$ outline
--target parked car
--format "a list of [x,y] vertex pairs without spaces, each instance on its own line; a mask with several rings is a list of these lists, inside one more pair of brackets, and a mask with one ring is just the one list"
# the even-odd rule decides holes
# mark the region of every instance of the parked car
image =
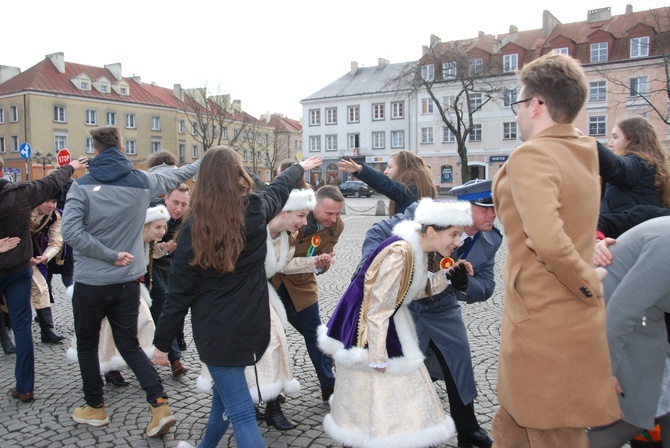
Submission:
[[339,185],[339,188],[342,194],[346,197],[351,195],[358,198],[359,197],[364,196],[368,197],[372,196],[374,192],[367,184],[362,181],[347,181]]

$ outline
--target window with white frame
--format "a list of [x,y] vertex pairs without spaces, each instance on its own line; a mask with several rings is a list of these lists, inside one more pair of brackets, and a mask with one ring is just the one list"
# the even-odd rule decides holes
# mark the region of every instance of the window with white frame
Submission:
[[427,65],[423,65],[421,68],[421,75],[423,80],[429,82],[434,80],[434,66],[433,64],[429,64]]
[[9,108],[9,121],[12,122],[18,122],[19,120],[19,115],[18,106],[16,105],[10,105]]
[[137,144],[136,140],[126,140],[125,144],[126,148],[126,155],[137,155]]
[[321,137],[319,136],[310,136],[309,139],[309,148],[310,152],[320,152],[321,150]]
[[199,131],[199,127],[197,122],[192,122],[191,125],[191,134],[194,135],[198,135]]
[[648,76],[642,76],[630,78],[629,91],[629,97],[642,96],[647,96],[649,92],[648,81]]
[[63,106],[54,106],[53,113],[53,121],[56,122],[63,123],[67,121],[66,108]]
[[348,106],[348,114],[347,112],[348,119],[348,123],[356,123],[360,122],[360,108],[357,104],[356,106]]
[[193,144],[192,147],[192,158],[196,159],[199,158],[199,147],[197,144]]
[[257,163],[261,163],[262,161],[262,152],[258,151],[260,152],[256,152],[256,161]]
[[102,93],[109,93],[109,84],[107,83],[102,83],[101,82],[99,91]]
[[606,116],[590,116],[589,119],[589,136],[605,136],[607,131],[606,126]]
[[503,125],[503,139],[506,140],[516,140],[517,136],[517,123],[515,122],[504,122]]
[[125,127],[131,129],[137,128],[136,127],[136,115],[134,114],[126,114]]
[[402,130],[398,130],[394,131],[391,131],[391,135],[392,139],[391,146],[393,148],[403,148],[404,146],[404,131]]
[[380,120],[384,120],[385,116],[385,112],[384,105],[383,103],[378,103],[372,105],[373,116],[372,117],[373,121]]
[[443,129],[442,142],[445,143],[453,143],[457,140],[456,139],[454,134],[448,126],[443,126],[442,131]]
[[601,42],[599,43],[594,43],[590,45],[590,63],[601,62],[606,62],[608,59],[608,42]]
[[454,110],[455,96],[456,95],[446,95],[442,97],[442,107],[444,111],[448,113],[449,112]]
[[186,143],[182,141],[180,141],[178,145],[178,151],[179,163],[184,163],[185,161]]
[[85,124],[88,125],[97,125],[97,110],[87,109],[85,112]]
[[360,134],[356,133],[352,134],[348,134],[347,138],[348,142],[348,149],[355,149],[359,148],[359,142]]
[[319,126],[321,121],[320,116],[320,109],[313,109],[309,111],[310,122],[310,126]]
[[506,72],[513,72],[517,70],[518,68],[518,54],[506,54],[508,55],[503,55],[503,71]]
[[631,38],[630,43],[630,57],[633,58],[645,57],[649,55],[649,36],[645,36],[643,37]]
[[152,116],[151,119],[151,130],[156,131],[160,131],[161,129],[161,120],[160,116]]
[[239,133],[239,129],[234,128],[233,131],[233,138],[235,141],[238,137]]
[[89,137],[87,137],[85,143],[85,153],[89,154],[93,154],[95,151],[94,145],[93,143],[93,139]]
[[180,134],[184,134],[185,132],[185,120],[178,120],[178,133]]
[[55,133],[54,136],[54,152],[56,152],[67,147],[67,134],[61,133]]
[[421,143],[424,144],[430,144],[434,142],[433,129],[432,127],[422,127],[421,130]]
[[4,124],[5,122],[4,108],[0,107],[0,124]]
[[333,125],[337,124],[337,108],[327,108],[325,109],[326,115],[326,125]]
[[384,149],[385,145],[385,132],[373,132],[372,135],[372,145],[373,149]]
[[589,102],[601,102],[606,101],[607,97],[606,85],[606,81],[593,81],[589,82]]
[[517,101],[518,95],[518,89],[516,88],[514,89],[504,89],[503,94],[503,99],[505,108],[506,107],[511,107],[511,104]]
[[471,112],[474,112],[481,108],[483,104],[483,93],[471,93],[469,99],[469,107]]
[[0,153],[5,153],[6,151],[5,141],[5,137],[4,136],[0,136]]
[[151,142],[151,153],[154,154],[161,151],[161,140],[159,139],[152,139]]
[[400,119],[404,118],[404,101],[393,101],[395,102],[391,102],[392,114],[391,119]]
[[559,47],[559,48],[552,49],[555,53],[563,55],[569,55],[569,48],[567,47]]
[[457,73],[457,66],[455,62],[449,61],[448,62],[444,62],[442,68],[443,79],[451,79],[456,77]]
[[221,132],[221,136],[223,139],[227,139],[228,138],[227,131],[227,127],[222,127]]
[[337,135],[326,135],[325,139],[326,147],[326,151],[336,151],[337,149]]
[[265,173],[265,181],[268,182],[271,180],[270,177],[270,170],[266,170]]
[[469,141],[476,142],[482,141],[482,124],[474,124],[471,132],[469,135]]
[[17,135],[14,135],[10,136],[10,151],[13,152],[18,152],[19,150],[19,138]]
[[128,95],[128,87],[124,86],[120,86],[119,89],[119,93],[121,96],[125,96]]
[[264,143],[267,145],[271,144],[270,143],[270,135],[268,134],[264,134]]
[[106,114],[106,124],[112,126],[116,126],[117,124],[117,113],[113,111],[108,111]]
[[475,75],[483,73],[483,58],[474,58],[469,60],[469,71],[470,75]]
[[245,149],[243,152],[243,161],[246,162],[248,161],[248,151]]
[[424,114],[433,114],[434,112],[434,103],[432,99],[433,98],[424,98],[420,101],[422,101],[422,109],[421,113]]
[[80,89],[86,91],[90,90],[90,85],[89,81],[85,80],[80,80]]

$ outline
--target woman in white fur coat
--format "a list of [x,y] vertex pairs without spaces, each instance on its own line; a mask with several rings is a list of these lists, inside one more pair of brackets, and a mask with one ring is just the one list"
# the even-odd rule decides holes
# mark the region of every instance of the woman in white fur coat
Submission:
[[[285,309],[271,284],[269,290],[269,299],[271,319],[271,338],[268,347],[255,367],[251,365],[244,370],[251,395],[255,403],[262,401],[267,402],[264,418],[268,426],[273,426],[279,430],[290,430],[297,426],[284,415],[278,399],[281,394],[291,395],[300,391],[300,385],[293,375],[285,333],[288,323]],[[287,202],[280,213],[268,223],[267,253],[265,267],[269,279],[278,272],[289,274],[313,272],[332,262],[332,254],[323,254],[317,257],[303,257],[293,258],[295,247],[291,244],[292,238],[290,234],[296,232],[306,224],[306,217],[315,206],[315,195],[311,189],[292,190]],[[211,376],[204,365],[201,375],[198,379],[198,390],[211,392]],[[256,381],[258,375],[258,386]]]
[[[419,347],[414,323],[408,309],[409,302],[443,291],[449,280],[456,290],[467,290],[468,274],[472,275],[472,266],[463,261],[454,265],[449,256],[461,244],[460,237],[464,226],[471,225],[470,204],[466,202],[441,202],[424,197],[417,207],[414,221],[403,221],[394,228],[394,236],[386,240],[368,258],[338,304],[328,323],[319,328],[319,347],[333,358],[337,366],[337,378],[331,402],[331,411],[324,419],[324,429],[330,437],[346,446],[356,447],[403,448],[436,446],[445,442],[455,434],[454,421],[445,413],[423,362],[424,357]],[[433,252],[441,254],[440,268],[453,268],[429,274],[429,258],[435,259]]]
[[[105,375],[105,382],[119,386],[125,386],[129,384],[123,377],[119,371],[127,366],[115,345],[110,325],[105,317],[101,323],[101,327],[98,352],[101,373]],[[149,268],[147,275],[151,274],[151,258],[157,258],[162,254],[155,243],[161,240],[167,229],[167,221],[170,217],[167,208],[162,205],[147,209],[143,233],[143,238],[145,249],[145,259]],[[153,342],[155,327],[150,311],[151,301],[150,294],[144,282],[140,282],[140,294],[138,322],[138,337],[140,345],[151,360],[154,351]],[[67,359],[76,363],[77,357],[76,338],[73,337],[71,346],[67,351]],[[71,298],[71,286],[67,291]]]

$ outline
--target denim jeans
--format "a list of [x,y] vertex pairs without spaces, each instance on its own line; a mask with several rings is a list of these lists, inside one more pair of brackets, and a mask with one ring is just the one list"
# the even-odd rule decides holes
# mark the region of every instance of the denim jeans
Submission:
[[147,401],[151,403],[161,397],[166,398],[160,377],[139,344],[138,337],[138,320],[140,295],[138,282],[131,282],[100,286],[88,285],[76,282],[74,288],[73,301],[74,321],[79,365],[82,377],[85,400],[88,405],[95,406],[104,403],[103,384],[100,373],[98,349],[101,322],[104,317],[108,318],[115,344],[120,354],[134,373],[146,394]]
[[254,406],[244,374],[244,367],[225,367],[207,365],[214,383],[213,388],[212,405],[209,418],[204,437],[199,444],[198,448],[216,448],[231,421],[234,429],[233,434],[238,448],[264,448],[266,445],[260,432],[255,416]]
[[282,284],[277,292],[286,309],[287,317],[292,326],[304,337],[308,353],[317,374],[321,389],[323,391],[333,388],[335,383],[335,378],[329,358],[318,349],[317,338],[317,329],[322,323],[320,316],[318,302],[301,311],[296,311],[295,307],[289,294],[284,284]]
[[16,353],[15,376],[17,392],[22,394],[33,392],[35,375],[34,370],[34,348],[32,336],[32,310],[30,301],[33,268],[31,266],[26,269],[10,276],[0,277],[0,294],[5,296],[11,324],[15,339]]
[[[153,320],[157,327],[163,308],[164,304],[167,298],[167,293],[163,281],[155,269],[152,276],[152,282],[150,294],[152,302],[150,309]],[[175,337],[172,342],[170,349],[168,352],[168,359],[170,363],[182,358],[182,356],[177,343],[177,338]],[[147,275],[144,279],[148,279]],[[148,289],[150,285],[146,285]]]

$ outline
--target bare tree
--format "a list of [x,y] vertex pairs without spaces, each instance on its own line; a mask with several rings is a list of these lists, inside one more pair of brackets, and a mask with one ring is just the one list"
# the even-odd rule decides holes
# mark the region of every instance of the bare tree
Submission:
[[247,123],[243,139],[246,143],[246,147],[251,157],[250,161],[252,165],[253,171],[257,171],[257,167],[261,166],[269,169],[271,173],[274,169],[277,161],[277,153],[274,149],[274,144],[273,129],[268,126],[263,126],[258,123]]
[[204,150],[225,143],[234,149],[239,150],[237,143],[248,122],[239,118],[229,94],[209,95],[206,87],[190,89],[184,90],[183,111],[188,121],[193,138],[203,146]]
[[[643,23],[653,30],[652,36],[638,37],[631,38],[631,56],[644,58],[639,61],[632,70],[623,74],[619,71],[609,70],[604,68],[597,71],[608,83],[607,92],[621,99],[615,101],[615,107],[637,107],[642,112],[649,110],[653,111],[666,125],[670,125],[670,109],[668,105],[670,98],[670,7],[649,10],[644,13]],[[660,68],[660,70],[651,70],[655,75],[651,77],[648,76],[650,68]]]
[[501,71],[495,64],[495,58],[474,58],[468,54],[473,40],[455,41],[443,43],[434,37],[431,46],[425,48],[423,57],[415,64],[408,64],[403,72],[389,82],[397,86],[403,83],[415,93],[426,90],[445,125],[454,136],[461,163],[461,171],[463,183],[470,179],[467,145],[471,135],[476,128],[474,115],[493,99],[499,99],[506,91],[499,82],[492,82],[491,77]]

